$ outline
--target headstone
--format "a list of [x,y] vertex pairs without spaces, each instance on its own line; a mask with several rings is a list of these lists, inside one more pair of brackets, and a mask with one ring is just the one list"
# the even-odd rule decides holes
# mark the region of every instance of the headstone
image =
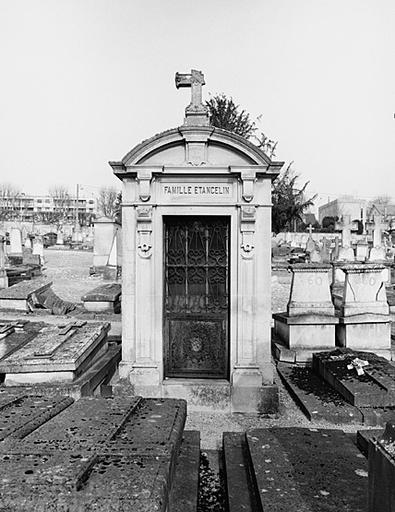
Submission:
[[12,227],[10,231],[10,253],[8,254],[15,256],[22,256],[22,243],[21,232],[19,228],[17,227]]
[[321,251],[315,245],[315,247],[310,253],[310,262],[313,263],[323,263],[321,253]]
[[334,246],[332,254],[332,261],[337,261],[339,257],[339,248],[340,250],[339,238],[340,237],[336,236],[334,242]]
[[43,265],[44,261],[44,248],[42,236],[38,235],[36,235],[33,241],[33,255],[38,255],[40,260],[40,264]]
[[64,234],[61,228],[60,228],[57,233],[57,238],[56,245],[64,245]]
[[353,248],[348,246],[349,247],[341,247],[339,250],[338,261],[351,262],[355,260],[354,250]]
[[291,265],[292,278],[290,295],[286,313],[273,314],[275,333],[286,347],[292,351],[296,362],[304,362],[310,360],[314,351],[329,350],[335,348],[335,325],[339,322],[335,316],[335,310],[331,299],[329,275],[332,266],[326,264],[320,264],[308,263]]
[[312,237],[311,238],[310,234],[306,244],[306,252],[310,253],[314,251],[316,249],[316,245]]
[[324,238],[323,240],[323,244],[320,252],[321,258],[322,263],[328,263],[331,261],[330,248],[330,242],[328,239]]
[[8,279],[7,274],[5,268],[6,259],[5,248],[5,237],[4,237],[0,235],[0,289],[8,288]]
[[21,229],[20,227],[21,235],[22,244],[24,247],[25,243],[25,242],[28,237],[28,231],[25,225],[22,225]]
[[367,260],[368,258],[369,247],[367,242],[365,241],[367,240],[362,240],[357,243],[356,250],[356,260],[359,261],[363,262]]
[[372,262],[378,261],[382,262],[386,260],[386,249],[383,247],[377,247],[377,246],[371,248],[369,256],[369,261]]
[[112,245],[108,259],[107,265],[110,266],[117,266],[118,257],[117,256],[117,238],[116,233],[115,231],[113,240]]
[[24,248],[27,249],[31,249],[32,247],[31,239],[30,236],[27,236],[24,243]]
[[336,331],[337,345],[354,349],[371,351],[390,359],[391,355],[391,340],[389,306],[387,301],[385,284],[383,280],[383,271],[385,267],[379,264],[364,263],[366,264],[352,264],[341,266],[342,270],[345,274],[345,282],[343,294],[339,309],[339,324]]
[[95,231],[93,257],[93,267],[95,272],[98,273],[105,274],[107,279],[116,280],[118,271],[117,269],[120,267],[119,241],[120,241],[121,228],[119,224],[111,219],[105,217],[101,217],[95,221]]

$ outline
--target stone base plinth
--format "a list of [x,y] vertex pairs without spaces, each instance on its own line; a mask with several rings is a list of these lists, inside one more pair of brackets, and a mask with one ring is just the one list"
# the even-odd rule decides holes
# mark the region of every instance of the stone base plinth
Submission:
[[358,315],[351,317],[339,317],[339,323],[336,328],[336,345],[346,347],[354,350],[369,351],[377,354],[391,360],[391,329],[388,315],[382,315],[367,314],[363,315]]
[[258,369],[238,368],[233,373],[231,385],[231,412],[236,413],[274,413],[278,411],[279,400],[278,395],[278,389],[276,385],[272,384],[264,384],[262,374]]
[[212,412],[217,411],[229,413],[277,413],[279,400],[277,386],[272,384],[262,384],[264,378],[259,370],[236,369],[231,384],[228,380],[218,379],[194,379],[172,378],[159,382],[159,373],[156,368],[140,367],[121,361],[118,376],[114,378],[111,384],[115,395],[139,395],[144,397],[181,398],[187,401],[189,410],[208,411]]
[[335,328],[339,321],[335,316],[313,315],[288,316],[286,313],[273,314],[275,334],[284,345],[288,349],[295,353],[295,362],[302,362],[310,361],[314,352],[333,350],[335,347]]

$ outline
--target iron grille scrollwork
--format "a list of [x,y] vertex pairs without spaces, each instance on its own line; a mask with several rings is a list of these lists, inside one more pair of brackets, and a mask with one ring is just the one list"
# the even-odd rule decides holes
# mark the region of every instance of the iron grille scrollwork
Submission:
[[227,372],[229,293],[229,220],[224,217],[180,217],[167,219],[165,225],[165,294],[164,303],[167,344],[165,367],[168,375],[173,376],[183,375],[225,377]]

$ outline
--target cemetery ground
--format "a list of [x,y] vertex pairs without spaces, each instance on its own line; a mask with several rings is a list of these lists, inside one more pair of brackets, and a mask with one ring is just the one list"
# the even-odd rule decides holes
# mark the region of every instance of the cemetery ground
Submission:
[[[164,410],[164,402],[159,400],[120,398],[112,405],[107,399],[82,399],[71,405],[66,399],[40,398],[35,406],[53,412],[32,420],[27,416],[24,427],[7,424],[1,433],[7,452],[0,452],[11,476],[22,485],[29,484],[29,493],[21,493],[19,508],[6,507],[17,489],[5,483],[6,492],[0,496],[0,510],[42,510],[28,502],[44,491],[43,499],[48,510],[57,510],[59,503],[69,510],[103,510],[129,510],[119,496],[131,492],[140,505],[130,510],[154,510],[153,503],[160,503],[166,485],[165,466],[173,468],[169,473],[183,474],[183,485],[175,487],[168,512],[193,511],[185,504],[186,489],[198,484],[190,479],[192,465],[200,464],[199,512],[210,511],[266,510],[279,511],[366,511],[368,479],[367,462],[356,446],[356,432],[366,425],[342,421],[341,415],[335,421],[308,419],[286,389],[280,376],[276,373],[276,383],[279,387],[280,405],[278,414],[260,416],[188,410],[184,429],[190,433],[182,440],[180,456],[175,468],[174,454],[180,447],[184,411],[176,401],[169,400]],[[90,252],[50,249],[45,251],[45,276],[53,282],[53,290],[63,299],[80,304],[81,296],[102,283],[100,278],[88,275],[92,257]],[[272,278],[272,312],[284,311],[289,296],[290,278]],[[45,494],[45,489],[34,477],[35,467],[42,463],[45,467],[44,479],[53,485],[52,493]],[[59,481],[50,473],[60,465],[71,468],[78,464],[77,471],[59,475]],[[254,477],[244,468],[246,449],[252,462],[255,473]],[[23,475],[19,478],[21,450],[29,460]],[[89,446],[95,443],[100,446],[94,462]],[[85,418],[89,414],[94,420],[94,426],[86,430]],[[78,502],[76,490],[83,488],[85,503]],[[198,436],[197,430],[200,434],[201,457],[197,459]],[[40,315],[37,320],[50,321],[50,316]],[[86,472],[90,474],[88,484],[83,482]],[[115,490],[110,484],[113,478],[118,482]],[[40,443],[45,455],[37,455]],[[225,488],[229,497],[225,506]],[[14,401],[28,399],[13,397]],[[75,482],[73,474],[80,475]],[[66,434],[58,434],[62,428]],[[133,452],[133,464],[129,461]]]

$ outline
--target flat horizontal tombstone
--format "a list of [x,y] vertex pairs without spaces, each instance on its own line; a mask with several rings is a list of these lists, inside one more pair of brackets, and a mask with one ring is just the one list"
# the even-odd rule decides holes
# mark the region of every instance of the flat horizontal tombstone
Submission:
[[395,489],[394,485],[395,477],[395,426],[394,422],[388,422],[383,435],[377,438],[373,438],[369,440],[368,455],[368,479],[368,512],[393,512],[395,501]]
[[119,283],[113,283],[100,286],[85,294],[81,299],[86,310],[93,312],[100,312],[105,311],[120,312],[121,284]]
[[35,337],[0,361],[0,373],[6,374],[5,379],[5,386],[61,383],[71,383],[79,376],[90,367],[97,356],[107,350],[107,334],[110,327],[109,323],[74,321],[62,327],[50,325],[43,327]]
[[34,296],[51,287],[52,281],[45,279],[36,279],[32,280],[19,282],[8,288],[0,290],[0,309],[13,309],[28,312],[32,310],[34,303]]

